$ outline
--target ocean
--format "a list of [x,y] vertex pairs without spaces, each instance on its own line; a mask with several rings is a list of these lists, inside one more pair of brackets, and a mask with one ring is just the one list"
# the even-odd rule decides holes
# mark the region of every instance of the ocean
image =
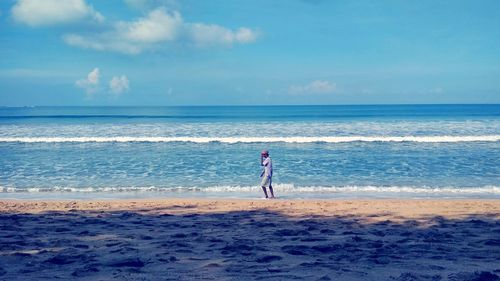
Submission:
[[500,198],[500,105],[333,105],[329,106],[228,106],[180,107],[0,107],[0,198],[90,198],[159,198],[182,197],[233,198],[262,198],[260,187],[260,151],[267,148],[270,152],[274,168],[273,185],[277,196],[283,198]]

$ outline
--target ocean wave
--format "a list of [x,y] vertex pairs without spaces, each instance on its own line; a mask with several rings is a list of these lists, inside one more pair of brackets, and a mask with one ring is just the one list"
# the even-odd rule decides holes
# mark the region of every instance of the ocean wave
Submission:
[[[462,187],[457,187],[453,186],[443,187],[409,186],[297,186],[293,184],[277,184],[272,186],[275,192],[296,194],[305,193],[315,193],[319,194],[332,193],[356,193],[363,194],[367,193],[388,194],[398,194],[402,193],[415,194],[427,194],[444,195],[448,194],[461,195],[486,194],[500,195],[500,186]],[[207,193],[239,193],[260,192],[259,186],[228,186],[191,187],[187,186],[168,187],[146,186],[112,187],[64,187],[60,186],[48,187],[33,187],[27,188],[5,187],[0,186],[0,192],[7,193],[38,193],[43,192],[47,193],[54,192],[98,193],[103,192],[117,193],[122,192],[167,192],[188,193],[192,192]]]
[[80,143],[95,142],[99,143],[116,142],[124,143],[129,142],[150,142],[154,143],[165,142],[176,142],[209,143],[213,142],[224,143],[273,143],[277,142],[290,143],[335,143],[358,142],[410,142],[433,143],[478,142],[495,142],[500,141],[500,135],[455,136],[448,136],[443,136],[335,136],[313,137],[304,136],[290,137],[188,137],[134,137],[126,136],[104,137],[0,137],[0,142],[40,143]]

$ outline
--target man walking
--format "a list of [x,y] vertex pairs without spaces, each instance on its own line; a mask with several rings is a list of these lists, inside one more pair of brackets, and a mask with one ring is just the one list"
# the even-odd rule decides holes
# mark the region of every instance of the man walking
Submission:
[[272,173],[273,175],[272,161],[267,150],[265,150],[261,152],[261,166],[263,166],[264,167],[260,177],[262,177],[261,184],[266,199],[269,198],[267,192],[266,187],[269,187],[271,197],[269,197],[273,200],[274,196],[272,185]]

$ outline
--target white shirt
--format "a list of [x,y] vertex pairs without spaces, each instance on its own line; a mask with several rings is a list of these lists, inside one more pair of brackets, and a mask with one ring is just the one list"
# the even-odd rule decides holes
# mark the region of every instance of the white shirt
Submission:
[[267,157],[262,163],[263,167],[264,165],[264,169],[263,173],[265,177],[272,177],[273,171],[272,165],[272,161],[270,157]]

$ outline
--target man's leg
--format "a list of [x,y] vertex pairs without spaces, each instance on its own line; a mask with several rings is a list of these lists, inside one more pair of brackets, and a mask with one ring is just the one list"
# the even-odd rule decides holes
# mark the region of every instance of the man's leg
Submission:
[[268,198],[268,193],[267,195],[266,187],[264,186],[262,186],[262,189],[265,195],[265,198]]
[[274,194],[272,186],[272,177],[269,177],[269,187],[271,195],[271,198],[274,198]]

